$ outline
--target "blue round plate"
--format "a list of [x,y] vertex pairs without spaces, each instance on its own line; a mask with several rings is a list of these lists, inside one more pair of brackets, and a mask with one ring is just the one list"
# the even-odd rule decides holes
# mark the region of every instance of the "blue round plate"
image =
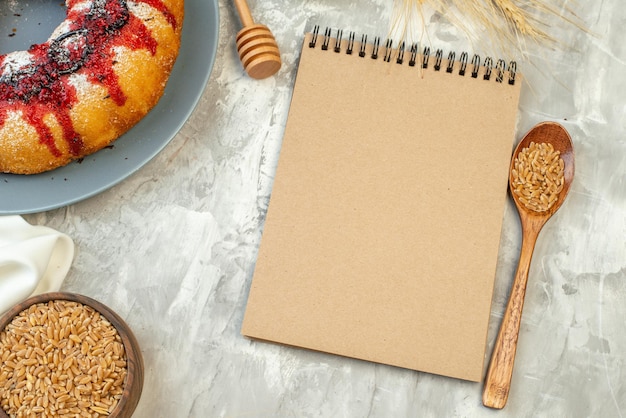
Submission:
[[[180,53],[162,97],[156,107],[134,127],[109,147],[76,162],[52,171],[35,175],[22,175],[0,174],[0,215],[35,213],[58,208],[86,199],[104,191],[130,176],[158,154],[171,140],[181,128],[197,104],[209,78],[216,57],[219,27],[219,16],[217,0],[185,0],[185,16]],[[0,39],[0,52],[5,53],[17,49],[27,49],[29,44],[44,42],[54,27],[65,18],[65,9],[59,6],[59,2],[48,0],[32,0],[21,7],[18,2],[1,1],[0,8]],[[34,33],[42,26],[48,29],[47,35]],[[25,38],[22,33],[28,33],[34,39]],[[36,13],[40,18],[39,23],[32,13]],[[22,21],[30,25],[25,30]],[[51,18],[56,24],[45,22]]]

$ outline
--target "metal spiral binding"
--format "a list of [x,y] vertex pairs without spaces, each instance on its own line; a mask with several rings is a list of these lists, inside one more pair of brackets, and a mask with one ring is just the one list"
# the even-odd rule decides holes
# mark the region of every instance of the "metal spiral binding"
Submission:
[[496,77],[496,81],[501,83],[503,81],[504,73],[506,66],[505,60],[499,59],[496,64],[496,69],[497,73]]
[[402,42],[402,43],[399,48],[398,52],[398,56],[396,60],[397,65],[398,64],[402,64],[403,62],[405,50],[405,42]]
[[486,69],[485,73],[483,77],[484,80],[490,80],[491,75],[492,71],[493,61],[491,57],[488,57],[485,59],[484,66]]
[[479,69],[480,67],[480,57],[476,54],[475,53],[472,59],[472,64],[473,68],[471,73],[471,77],[473,78],[477,78]]
[[393,52],[392,47],[392,40],[390,39],[389,38],[386,42],[384,59],[382,59],[386,62],[390,62],[392,53]]
[[312,33],[312,38],[310,42],[309,41],[309,46],[310,48],[314,48],[317,42],[317,40],[319,32],[319,27],[320,26],[316,25]]
[[[452,74],[456,63],[459,63],[458,76],[465,76],[471,64],[470,77],[477,78],[481,67],[485,69],[483,80],[490,81],[493,74],[496,82],[503,83],[506,71],[508,73],[508,84],[514,85],[516,81],[517,65],[515,61],[511,61],[507,69],[504,59],[498,59],[495,63],[491,57],[486,57],[481,66],[481,57],[474,53],[470,63],[468,52],[462,52],[457,62],[455,51],[450,51],[447,56],[447,61],[445,72]],[[372,44],[371,59],[378,59],[380,54],[385,62],[391,62],[395,53],[397,53],[395,63],[401,65],[405,63],[406,43],[402,42],[397,49],[393,49],[393,39],[386,40],[381,54],[381,37],[375,37]],[[416,66],[419,53],[419,43],[413,43],[408,50],[410,53],[407,64],[411,67]],[[332,50],[337,53],[342,52],[343,29],[337,29]],[[422,53],[421,68],[427,69],[431,61],[431,50],[430,46],[424,46]],[[434,56],[433,67],[434,71],[441,71],[444,51],[436,48]],[[327,27],[322,35],[321,50],[328,50],[332,37],[332,29]],[[356,33],[350,31],[347,41],[345,52],[349,56],[354,52]],[[363,34],[358,51],[358,56],[364,58],[367,54],[367,35]],[[309,43],[309,48],[315,48],[318,40],[320,28],[317,24],[313,29],[311,39]]]
[[448,55],[448,64],[446,70],[447,73],[452,73],[453,71],[454,66],[455,58],[456,55],[454,51],[450,51]]
[[339,53],[340,53],[341,49],[341,43],[343,32],[343,30],[338,30],[336,39],[335,41],[334,52]]
[[322,50],[326,50],[328,49],[328,45],[331,37],[331,30],[330,28],[326,28],[323,41],[322,44]]
[[514,85],[515,83],[516,76],[517,72],[517,65],[515,61],[513,61],[509,63],[509,79],[508,83],[511,85]]
[[355,37],[355,33],[353,32],[351,32],[348,39],[348,43],[346,53],[349,55],[351,55],[353,51]]
[[411,47],[411,55],[409,61],[409,66],[415,66],[418,50],[418,46],[415,42]]
[[366,53],[366,47],[367,39],[367,35],[362,35],[361,45],[359,55],[361,57],[365,57]]
[[423,55],[422,68],[426,69],[427,67],[428,69],[428,64],[430,57],[430,47],[425,47],[423,51]]
[[460,64],[459,75],[464,76],[465,74],[466,68],[467,66],[468,56],[467,52],[462,52],[460,56]]
[[443,56],[443,52],[441,49],[437,49],[435,55],[435,63],[434,67],[435,71],[439,71],[441,67],[442,58]]
[[377,59],[378,57],[379,48],[380,44],[380,37],[375,37],[373,47],[374,45],[371,57],[373,59]]

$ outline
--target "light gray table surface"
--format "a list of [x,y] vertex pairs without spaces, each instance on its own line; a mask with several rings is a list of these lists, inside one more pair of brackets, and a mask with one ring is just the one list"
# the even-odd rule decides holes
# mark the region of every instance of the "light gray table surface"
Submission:
[[[294,83],[303,33],[315,24],[386,36],[393,11],[393,0],[333,1],[249,1],[256,20],[271,27],[281,48],[283,65],[278,75],[260,82],[246,76],[236,54],[234,37],[240,26],[233,4],[220,0],[219,48],[213,71],[197,107],[175,138],[155,159],[122,183],[90,199],[60,209],[24,216],[30,223],[49,226],[72,236],[78,251],[62,290],[86,294],[112,307],[131,325],[141,345],[146,367],[145,386],[135,417],[576,417],[623,417],[626,413],[626,85],[626,9],[620,0],[571,3],[589,32],[566,26],[549,28],[570,44],[549,48],[528,44],[528,56],[518,64],[527,81],[522,90],[516,141],[537,122],[550,119],[562,123],[571,134],[576,150],[576,176],[567,202],[543,230],[536,247],[531,271],[510,398],[505,410],[495,411],[481,406],[481,384],[245,339],[240,331]],[[515,208],[509,199],[505,210],[486,356],[491,352],[519,255],[521,232]],[[463,49],[468,45],[463,33],[436,16],[428,21],[431,42],[444,48]]]

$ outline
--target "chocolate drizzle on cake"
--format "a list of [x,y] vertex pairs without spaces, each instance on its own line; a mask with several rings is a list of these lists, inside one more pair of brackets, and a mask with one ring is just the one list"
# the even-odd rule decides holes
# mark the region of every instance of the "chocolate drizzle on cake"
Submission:
[[[107,99],[122,107],[126,101],[126,96],[120,86],[114,69],[115,57],[114,47],[123,46],[133,50],[147,49],[153,56],[156,52],[157,43],[141,20],[130,13],[126,0],[93,0],[88,10],[81,12],[68,9],[68,31],[45,43],[32,46],[27,52],[11,53],[0,57],[0,123],[0,127],[4,125],[11,112],[20,112],[23,119],[35,128],[41,143],[45,144],[54,156],[59,156],[61,152],[56,145],[51,129],[43,118],[52,113],[62,129],[64,138],[72,155],[80,155],[84,146],[80,136],[75,132],[69,113],[78,100],[75,86],[70,81],[73,74],[84,74],[90,83],[103,86],[108,92]],[[172,23],[169,13],[160,0],[138,0],[156,8]]]
[[121,28],[128,22],[130,14],[125,0],[95,0],[79,26],[59,36],[46,44],[32,46],[29,51],[33,57],[33,63],[21,68],[13,68],[7,72],[4,64],[0,69],[0,100],[20,100],[27,103],[34,97],[39,95],[44,90],[56,88],[55,81],[59,76],[74,73],[85,65],[91,55],[98,46],[108,43],[108,38],[116,36]]

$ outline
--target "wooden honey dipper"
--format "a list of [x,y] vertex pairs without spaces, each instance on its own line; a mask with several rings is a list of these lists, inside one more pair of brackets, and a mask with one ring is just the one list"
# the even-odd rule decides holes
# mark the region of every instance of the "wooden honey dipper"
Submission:
[[250,77],[257,79],[261,79],[266,78],[274,74],[280,69],[281,63],[280,52],[274,36],[267,26],[255,23],[245,0],[234,0],[243,28],[238,33],[236,39],[237,48],[239,56],[244,68]]

